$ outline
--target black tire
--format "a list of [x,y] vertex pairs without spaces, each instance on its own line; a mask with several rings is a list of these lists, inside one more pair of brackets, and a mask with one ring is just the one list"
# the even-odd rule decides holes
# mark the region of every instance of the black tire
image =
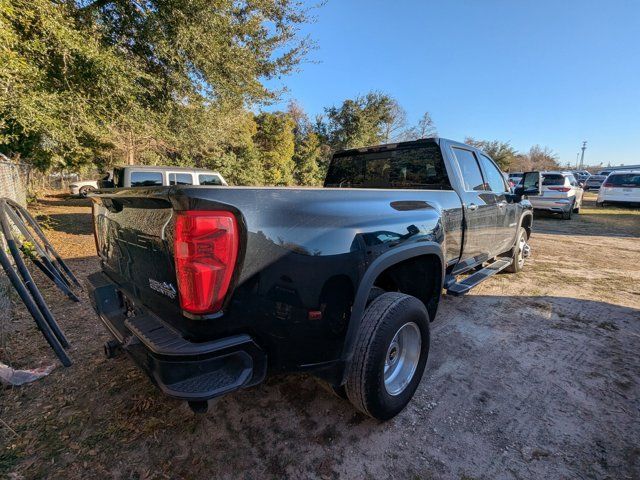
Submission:
[[574,204],[572,204],[568,211],[562,213],[562,219],[565,220],[571,220],[572,216],[572,213],[574,208]]
[[517,273],[523,270],[524,264],[524,253],[522,250],[522,244],[521,239],[524,238],[525,244],[528,239],[527,233],[524,227],[520,227],[517,236],[515,245],[513,249],[512,259],[512,263],[507,267],[503,271],[507,273]]
[[[346,390],[348,398],[355,407],[365,414],[382,421],[390,419],[403,410],[413,396],[421,380],[428,356],[429,348],[429,315],[423,303],[415,297],[395,292],[388,292],[379,296],[369,305],[363,317],[354,349],[354,355],[347,379]],[[420,353],[415,370],[409,381],[397,395],[390,395],[385,386],[384,375],[385,361],[392,341],[397,333],[403,326],[414,323],[421,335]]]
[[82,186],[79,190],[79,196],[83,198],[86,198],[89,193],[96,190],[96,188],[90,185],[84,185],[86,186]]

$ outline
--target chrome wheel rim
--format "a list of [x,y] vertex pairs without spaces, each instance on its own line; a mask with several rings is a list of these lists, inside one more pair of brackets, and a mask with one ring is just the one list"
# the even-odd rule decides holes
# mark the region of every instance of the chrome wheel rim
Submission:
[[410,322],[403,325],[396,333],[391,341],[386,353],[384,368],[384,381],[386,392],[393,396],[396,396],[402,393],[411,381],[417,368],[421,352],[421,333],[416,323]]
[[525,257],[528,256],[529,252],[529,247],[524,236],[525,235],[522,235],[519,240],[518,253],[518,257],[517,259],[519,267],[523,266],[525,261]]

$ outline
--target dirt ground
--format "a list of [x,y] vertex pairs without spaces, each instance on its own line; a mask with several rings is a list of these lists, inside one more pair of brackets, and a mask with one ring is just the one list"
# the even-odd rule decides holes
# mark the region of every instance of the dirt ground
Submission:
[[[61,368],[34,384],[0,391],[0,476],[14,479],[51,478],[182,479],[217,478],[335,478],[408,479],[585,478],[640,479],[640,209],[596,209],[590,195],[581,215],[568,222],[549,216],[535,218],[532,242],[533,255],[521,274],[495,276],[464,298],[444,297],[432,330],[432,348],[425,375],[413,401],[403,413],[387,423],[379,423],[356,413],[348,403],[330,395],[310,377],[294,375],[271,378],[265,384],[220,398],[206,415],[195,416],[184,404],[162,396],[125,355],[109,361],[102,355],[102,344],[109,337],[86,301],[75,305],[47,286],[45,293],[58,320],[72,342],[73,367]],[[54,245],[81,278],[97,269],[87,201],[51,196],[33,206]],[[55,360],[30,318],[16,305],[16,316],[0,321],[0,360],[18,367],[32,367]]]

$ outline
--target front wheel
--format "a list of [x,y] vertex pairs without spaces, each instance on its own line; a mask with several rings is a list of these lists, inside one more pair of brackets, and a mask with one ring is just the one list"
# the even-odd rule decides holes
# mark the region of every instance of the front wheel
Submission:
[[518,273],[523,269],[525,260],[530,254],[530,247],[528,244],[528,236],[524,227],[519,227],[518,234],[515,245],[513,249],[512,262],[504,271],[510,273]]
[[356,342],[353,360],[347,377],[346,390],[348,398],[355,407],[367,415],[382,421],[390,419],[403,410],[415,393],[423,374],[429,351],[429,315],[423,303],[415,297],[395,292],[389,292],[381,295],[371,302],[363,317]]

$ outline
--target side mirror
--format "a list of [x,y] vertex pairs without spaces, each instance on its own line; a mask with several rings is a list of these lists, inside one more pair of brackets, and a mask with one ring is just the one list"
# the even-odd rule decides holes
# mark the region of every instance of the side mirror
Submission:
[[516,186],[514,190],[514,194],[520,199],[525,196],[537,196],[541,195],[542,178],[540,172],[537,171],[533,172],[528,172],[524,173],[523,177],[520,183]]

